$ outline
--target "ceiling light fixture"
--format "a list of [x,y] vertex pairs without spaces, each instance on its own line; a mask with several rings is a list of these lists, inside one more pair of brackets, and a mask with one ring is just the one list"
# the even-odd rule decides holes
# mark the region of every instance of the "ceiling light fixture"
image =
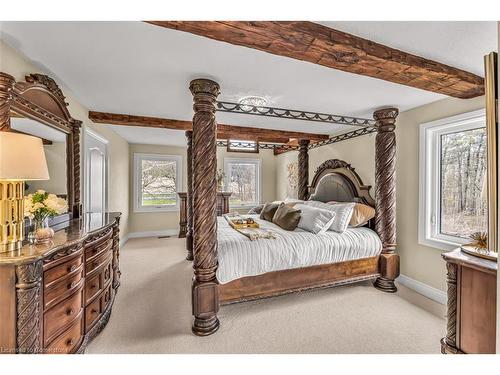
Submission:
[[252,106],[256,106],[260,107],[265,106],[268,104],[268,100],[266,98],[257,96],[248,96],[240,99],[238,102],[243,110],[250,110]]

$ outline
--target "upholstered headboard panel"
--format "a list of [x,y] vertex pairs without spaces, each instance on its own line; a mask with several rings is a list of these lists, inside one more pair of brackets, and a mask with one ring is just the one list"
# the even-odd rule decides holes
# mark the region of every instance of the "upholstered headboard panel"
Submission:
[[333,201],[346,202],[357,202],[366,204],[375,207],[375,201],[369,193],[371,186],[364,185],[361,179],[352,166],[344,161],[337,159],[332,159],[326,161],[320,165],[316,171],[310,187],[310,199],[325,202]]
[[344,176],[336,173],[325,174],[319,181],[314,192],[309,199],[324,202],[334,201],[343,202],[353,202],[358,200],[354,191],[351,185]]

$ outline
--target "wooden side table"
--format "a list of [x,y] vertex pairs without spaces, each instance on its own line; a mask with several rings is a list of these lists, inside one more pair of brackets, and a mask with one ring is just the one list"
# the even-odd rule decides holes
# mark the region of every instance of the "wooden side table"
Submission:
[[448,286],[447,293],[448,297],[447,308],[447,334],[441,341],[441,353],[446,354],[491,354],[496,352],[496,302],[497,266],[496,262],[466,254],[459,249],[442,254],[447,266],[447,282]]
[[[180,206],[179,229],[179,238],[185,238],[187,233],[187,192],[179,192],[178,195],[180,199]],[[232,193],[230,192],[217,192],[217,216],[221,216],[229,212],[229,199]]]

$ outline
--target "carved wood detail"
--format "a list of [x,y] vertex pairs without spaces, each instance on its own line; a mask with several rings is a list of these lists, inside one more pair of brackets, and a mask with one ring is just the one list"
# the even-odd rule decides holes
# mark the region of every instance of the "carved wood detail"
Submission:
[[456,335],[457,303],[457,277],[458,265],[448,262],[447,262],[446,266],[447,270],[447,327],[446,336],[444,339],[446,344],[451,347],[455,348],[457,347],[456,340]]
[[193,151],[192,146],[192,139],[193,131],[186,131],[187,145],[187,192],[186,211],[187,215],[186,240],[186,246],[187,254],[186,258],[189,262],[193,260],[193,181],[192,177],[193,169],[193,159],[192,155]]
[[303,200],[308,200],[309,196],[308,186],[309,176],[309,163],[308,148],[310,141],[308,140],[300,140],[299,143],[298,168],[298,199]]
[[54,80],[49,76],[37,73],[31,73],[25,77],[26,81],[32,83],[37,83],[43,85],[59,99],[61,103],[64,103],[67,107],[68,103],[65,102],[65,97],[62,91]]
[[116,222],[112,228],[113,233],[112,238],[113,243],[112,248],[113,256],[112,260],[113,278],[112,286],[116,293],[118,288],[121,284],[120,282],[121,272],[119,267],[120,251],[120,238],[119,233],[120,235],[120,230],[119,226],[120,218],[118,218]]
[[14,85],[15,81],[14,77],[11,76],[0,71],[0,131],[10,130],[10,92]]
[[376,173],[375,177],[376,187],[376,207],[375,228],[382,242],[382,254],[387,256],[381,257],[382,266],[386,271],[375,283],[376,287],[384,291],[391,292],[395,292],[396,288],[394,284],[394,280],[399,274],[399,257],[395,254],[396,246],[396,140],[395,131],[396,121],[399,111],[395,108],[385,108],[374,112],[374,118],[377,122],[377,133],[375,141],[375,164]]
[[193,263],[194,275],[192,293],[192,302],[194,321],[192,328],[193,333],[197,335],[211,335],[219,328],[219,321],[217,315],[219,305],[216,275],[217,261],[216,180],[217,161],[216,156],[216,138],[217,126],[215,117],[217,97],[220,93],[219,86],[216,82],[206,79],[198,79],[191,81],[190,90],[193,95],[194,108],[193,127],[193,144],[192,148],[193,166],[193,204],[196,209],[193,213],[193,241],[194,259]]
[[25,354],[38,353],[42,351],[41,323],[42,302],[41,293],[42,269],[42,261],[36,261],[36,262],[20,265],[16,267],[17,331],[17,352]]
[[365,185],[353,167],[348,163],[339,159],[331,159],[324,162],[316,169],[310,188],[310,198],[313,199],[320,181],[325,175],[332,173],[342,175],[349,183],[360,202],[373,207],[375,206],[375,201],[370,193],[371,185]]
[[77,244],[63,249],[43,258],[43,263],[49,263],[58,259],[63,258],[72,254],[80,250],[80,249],[84,246],[80,243]]

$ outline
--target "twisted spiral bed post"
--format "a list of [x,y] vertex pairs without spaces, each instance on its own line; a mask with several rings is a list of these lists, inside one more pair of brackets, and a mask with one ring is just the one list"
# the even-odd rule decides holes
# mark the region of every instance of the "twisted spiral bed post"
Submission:
[[193,196],[192,175],[193,171],[192,164],[192,136],[193,132],[190,130],[185,132],[187,140],[187,221],[186,242],[186,246],[187,254],[186,259],[189,261],[193,261]]
[[194,278],[192,288],[192,304],[194,319],[192,330],[194,334],[201,336],[213,334],[219,327],[219,322],[217,314],[219,308],[218,287],[216,272],[218,264],[217,257],[217,235],[216,196],[217,192],[216,177],[217,162],[216,157],[216,134],[217,126],[215,117],[216,107],[216,100],[220,92],[218,83],[204,78],[191,81],[190,90],[193,96],[193,103],[194,115],[193,119],[192,152],[193,225]]
[[309,172],[309,165],[308,148],[310,141],[302,138],[299,142],[298,168],[298,199],[303,200],[308,200],[309,196],[308,186]]
[[376,207],[375,228],[382,242],[382,252],[379,265],[381,276],[377,278],[374,284],[375,287],[385,292],[396,292],[397,290],[394,281],[399,275],[399,255],[395,253],[396,247],[396,137],[395,133],[396,119],[399,113],[398,108],[384,108],[374,112],[374,118],[376,122],[377,133],[375,143],[375,167],[376,173],[375,177],[376,191]]

